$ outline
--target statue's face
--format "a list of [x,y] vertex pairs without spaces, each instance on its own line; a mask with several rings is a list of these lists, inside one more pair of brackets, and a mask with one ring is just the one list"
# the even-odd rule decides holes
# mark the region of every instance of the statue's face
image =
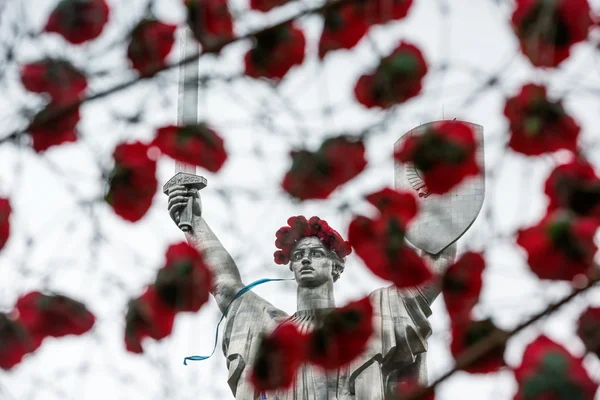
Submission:
[[333,282],[333,269],[334,261],[329,252],[317,237],[305,237],[298,241],[291,255],[291,259],[290,268],[293,272],[296,280],[299,286],[308,287],[317,287],[329,281]]

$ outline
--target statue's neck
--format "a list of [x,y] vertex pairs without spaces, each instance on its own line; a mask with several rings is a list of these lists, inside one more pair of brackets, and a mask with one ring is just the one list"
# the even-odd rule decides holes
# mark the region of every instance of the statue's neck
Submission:
[[316,309],[329,308],[335,307],[335,302],[333,288],[333,282],[330,281],[316,287],[304,287],[298,286],[297,291],[297,311]]

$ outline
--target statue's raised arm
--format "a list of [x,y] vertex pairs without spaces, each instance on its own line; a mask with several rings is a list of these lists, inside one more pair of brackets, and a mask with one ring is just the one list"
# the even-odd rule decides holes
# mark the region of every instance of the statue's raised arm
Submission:
[[178,225],[181,212],[187,204],[189,197],[193,198],[191,230],[186,231],[186,237],[189,244],[193,246],[204,255],[205,260],[213,275],[213,289],[212,293],[222,312],[229,305],[237,292],[243,288],[239,271],[233,259],[203,218],[201,200],[198,191],[191,190],[181,185],[176,185],[169,188],[169,198],[168,207],[169,213],[174,222]]

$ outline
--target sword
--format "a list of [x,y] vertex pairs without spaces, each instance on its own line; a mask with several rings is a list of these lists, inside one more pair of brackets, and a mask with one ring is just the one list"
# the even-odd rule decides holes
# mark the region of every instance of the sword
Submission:
[[[179,66],[179,80],[177,112],[178,110],[177,121],[179,126],[198,124],[198,104],[199,88],[198,84],[199,72],[199,58],[198,60]],[[175,185],[181,185],[189,189],[191,194],[185,207],[180,213],[178,226],[182,231],[187,232],[192,231],[193,205],[194,198],[197,192],[207,186],[207,179],[196,174],[196,167],[182,162],[176,161],[175,166],[175,175],[163,185],[163,193],[168,194],[170,188]],[[180,34],[180,52],[182,60],[198,53],[198,47],[197,42],[193,39],[191,30],[185,27]]]

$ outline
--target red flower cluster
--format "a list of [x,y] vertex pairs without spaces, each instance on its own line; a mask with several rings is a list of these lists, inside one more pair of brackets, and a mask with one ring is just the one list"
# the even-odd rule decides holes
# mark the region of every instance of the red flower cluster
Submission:
[[54,59],[45,59],[40,61],[24,65],[21,69],[20,74],[21,80],[24,86],[28,91],[41,94],[45,93],[49,95],[53,104],[58,105],[69,104],[78,101],[84,93],[87,87],[87,80],[84,74],[67,61]]
[[228,40],[233,38],[233,20],[229,10],[227,0],[184,0],[188,12],[187,21],[196,39],[204,46],[212,46],[220,40]]
[[264,77],[275,80],[279,80],[283,78],[288,71],[295,65],[301,65],[304,59],[306,43],[303,31],[298,29],[293,23],[277,26],[259,33],[255,38],[255,42],[254,47],[247,52],[244,58],[246,75],[255,78]]
[[94,315],[81,303],[61,295],[47,295],[37,292],[31,292],[19,298],[11,315],[0,313],[0,368],[9,369],[18,364],[25,355],[36,350],[46,337],[60,337],[68,335],[82,335],[91,329],[96,321]]
[[584,344],[587,351],[596,354],[596,356],[600,357],[600,338],[598,334],[600,331],[600,308],[596,307],[588,307],[581,315],[578,321],[577,328],[577,334]]
[[592,22],[588,0],[558,0],[554,1],[532,0],[517,0],[515,9],[512,16],[512,22],[514,30],[520,42],[522,52],[536,67],[555,67],[567,58],[573,45],[586,39]]
[[28,128],[28,133],[32,140],[32,147],[37,152],[42,152],[53,146],[76,141],[77,137],[76,126],[80,119],[79,107],[68,111],[61,107],[50,103],[33,118]]
[[361,300],[352,302],[341,308],[336,309],[325,316],[322,326],[308,334],[308,361],[327,370],[335,370],[349,363],[363,353],[373,332],[373,309],[369,298],[365,297]]
[[479,300],[482,284],[482,274],[485,267],[485,261],[481,253],[467,252],[460,257],[457,261],[446,270],[442,279],[442,292],[445,304],[452,322],[459,325],[462,321],[470,319],[470,315],[472,310]]
[[201,123],[196,125],[176,126],[168,126],[158,129],[152,145],[156,146],[165,154],[179,161],[204,168],[211,172],[218,172],[228,157],[224,147],[223,139],[212,129],[205,124]]
[[386,108],[399,104],[417,95],[421,91],[422,81],[427,72],[427,65],[420,50],[411,44],[402,41],[392,54],[382,59],[376,70],[372,73],[361,76],[357,82],[354,89],[355,97],[360,103],[369,108],[377,107]]
[[526,84],[518,95],[507,100],[504,110],[504,114],[508,118],[510,125],[510,136],[509,147],[516,151],[529,156],[538,155],[563,149],[577,152],[577,139],[581,128],[565,111],[560,101],[553,102],[548,99],[545,87],[533,84]]
[[156,170],[156,161],[148,158],[148,145],[138,142],[118,144],[113,154],[115,165],[109,179],[109,189],[105,199],[111,206],[117,215],[130,222],[136,222],[144,216],[150,207],[157,187]]
[[475,156],[477,146],[474,132],[469,125],[459,121],[443,121],[435,124],[433,128],[427,130],[424,134],[410,137],[404,142],[402,147],[393,154],[396,161],[412,163],[421,174],[429,193],[442,194],[447,192],[463,181],[466,177],[476,175],[480,172]]
[[598,386],[589,376],[582,364],[582,359],[573,356],[564,348],[547,337],[542,335],[526,348],[521,365],[513,371],[518,385],[518,392],[513,400],[536,400],[565,399],[593,400]]
[[598,226],[597,221],[589,218],[575,218],[572,214],[559,210],[548,215],[537,225],[518,232],[517,242],[528,254],[528,262],[531,269],[540,279],[559,280],[570,281],[579,274],[587,275],[592,266],[594,256],[597,250],[597,246],[594,242],[594,236]]
[[45,31],[58,33],[71,43],[76,44],[81,44],[90,40],[94,39],[100,35],[109,17],[109,8],[105,0],[61,0],[53,11],[52,11],[46,24]]
[[319,42],[319,57],[322,58],[330,51],[341,49],[352,49],[367,33],[369,28],[369,24],[366,20],[363,7],[357,5],[352,3],[346,3],[326,10],[324,16],[324,24],[322,33]]
[[261,392],[287,388],[293,384],[298,368],[304,363],[310,363],[326,370],[335,370],[349,363],[364,352],[368,341],[373,333],[373,326],[372,322],[373,312],[372,306],[368,297],[352,302],[341,308],[337,308],[324,316],[323,323],[310,333],[300,333],[293,323],[286,322],[279,326],[269,335],[264,337],[259,347],[250,377],[252,383],[257,391]]
[[4,247],[10,235],[10,218],[12,210],[9,200],[5,198],[0,198],[0,251]]
[[251,9],[263,12],[267,12],[276,7],[286,4],[288,0],[250,0],[250,7]]
[[297,371],[306,357],[305,352],[306,339],[304,335],[299,332],[294,324],[288,323],[284,323],[275,329],[269,336],[265,336],[262,340],[255,359],[251,373],[250,379],[256,391],[261,392],[289,388],[295,380]]
[[[490,319],[478,321],[463,321],[453,324],[452,329],[452,336],[451,351],[455,359],[459,358],[473,346],[484,341],[492,335],[502,331],[496,327]],[[494,372],[506,365],[503,358],[505,347],[505,343],[498,346],[488,354],[463,369],[470,373],[487,373]]]
[[321,145],[318,151],[314,153],[304,150],[291,152],[292,160],[292,166],[283,179],[282,186],[284,190],[294,197],[301,200],[314,199],[325,199],[338,187],[352,179],[365,169],[366,165],[364,144],[347,136],[340,136],[326,139]]
[[150,76],[159,69],[165,66],[165,61],[173,46],[175,40],[174,36],[176,28],[175,25],[168,24],[152,19],[144,19],[133,29],[127,51],[127,55],[132,64],[133,68],[139,72],[142,76]]
[[378,0],[376,1],[371,1],[364,3],[363,2],[365,17],[370,24],[384,24],[391,21],[403,19],[408,14],[409,10],[413,3],[413,0]]
[[399,288],[419,286],[430,280],[434,276],[422,258],[411,248],[405,242],[406,227],[417,214],[417,203],[413,193],[399,192],[387,188],[367,196],[367,200],[379,209],[380,213],[377,219],[373,220],[363,216],[356,217],[349,226],[349,240],[358,255],[373,273],[383,279],[390,280]]
[[187,243],[183,242],[171,246],[167,249],[165,266],[158,272],[154,283],[148,287],[142,295],[129,303],[126,319],[125,338],[126,349],[131,352],[143,353],[141,342],[143,338],[148,337],[158,340],[165,338],[171,333],[175,317],[178,312],[196,312],[207,302],[209,293],[212,289],[212,275],[201,254]]
[[290,217],[287,221],[288,226],[281,227],[276,233],[276,237],[275,246],[279,249],[274,254],[274,259],[277,264],[284,265],[289,263],[290,259],[290,255],[296,242],[303,237],[307,237],[314,236],[320,239],[323,244],[330,250],[335,252],[338,257],[343,258],[352,252],[349,242],[345,241],[337,231],[330,227],[326,221],[314,216],[308,220],[303,216]]
[[548,178],[545,184],[545,193],[549,199],[548,212],[560,209],[566,209],[581,217],[592,217],[600,223],[600,179],[596,174],[592,165],[585,161],[580,159],[576,159],[568,163],[560,165],[554,169]]

